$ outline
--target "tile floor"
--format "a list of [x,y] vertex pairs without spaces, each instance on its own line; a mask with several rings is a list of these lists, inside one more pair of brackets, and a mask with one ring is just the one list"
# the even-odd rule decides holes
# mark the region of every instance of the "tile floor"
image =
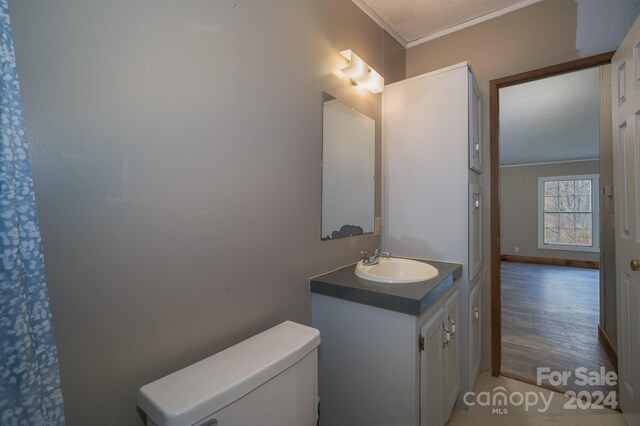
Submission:
[[[565,405],[571,400],[563,395],[538,387],[503,377],[496,378],[486,374],[481,374],[476,381],[474,392],[478,395],[482,392],[489,392],[489,395],[494,395],[493,389],[502,386],[506,391],[507,395],[512,395],[517,392],[523,394],[534,391],[540,398],[541,393],[547,401],[551,398],[546,411],[542,402],[526,410],[524,405],[508,405],[504,407],[508,412],[504,414],[497,414],[491,412],[493,407],[476,405],[472,406],[468,410],[454,409],[447,426],[487,426],[491,425],[500,426],[586,426],[623,426],[627,425],[623,416],[618,412],[603,408],[597,409],[592,407],[580,409],[566,409]],[[539,409],[545,412],[538,412]],[[640,418],[637,423],[640,425]]]

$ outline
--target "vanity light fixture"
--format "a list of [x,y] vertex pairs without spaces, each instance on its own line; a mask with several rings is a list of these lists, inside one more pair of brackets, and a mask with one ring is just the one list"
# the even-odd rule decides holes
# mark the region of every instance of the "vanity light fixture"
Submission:
[[351,79],[354,85],[364,88],[374,94],[382,92],[384,87],[384,78],[382,77],[372,68],[350,49],[340,51],[340,54],[350,62],[348,66],[341,69],[342,73],[347,77]]

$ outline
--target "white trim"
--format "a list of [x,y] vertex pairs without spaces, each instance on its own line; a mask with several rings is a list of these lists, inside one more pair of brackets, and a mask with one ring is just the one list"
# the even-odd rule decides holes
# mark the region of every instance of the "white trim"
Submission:
[[[582,175],[550,176],[538,177],[538,203],[537,207],[538,213],[538,248],[543,249],[600,253],[600,213],[599,209],[600,179],[600,174],[584,174]],[[544,182],[548,181],[567,180],[582,180],[592,180],[592,185],[591,189],[592,193],[592,246],[585,246],[554,244],[544,244]]]
[[540,165],[557,164],[572,163],[583,162],[600,161],[599,157],[594,158],[582,159],[573,160],[555,161],[544,162],[528,163],[523,164],[505,165],[500,165],[499,168],[511,168],[516,167],[535,166]]
[[[406,48],[414,47],[418,45],[444,36],[452,33],[487,21],[507,14],[543,1],[541,0],[524,0],[520,2],[510,6],[478,17],[456,25],[447,29],[439,31],[435,33],[418,39],[407,43]],[[360,0],[352,0],[355,2]]]
[[384,30],[390,34],[403,48],[407,49],[408,45],[406,40],[403,38],[396,32],[378,15],[369,7],[365,4],[363,0],[352,0],[352,2]]

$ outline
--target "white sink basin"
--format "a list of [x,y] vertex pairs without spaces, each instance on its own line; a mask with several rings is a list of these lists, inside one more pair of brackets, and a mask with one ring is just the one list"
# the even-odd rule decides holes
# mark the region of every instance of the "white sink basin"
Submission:
[[378,264],[369,266],[363,265],[362,261],[358,262],[355,273],[358,277],[368,280],[387,283],[406,283],[424,281],[437,277],[439,271],[434,267],[426,263],[408,259],[400,258],[381,258]]

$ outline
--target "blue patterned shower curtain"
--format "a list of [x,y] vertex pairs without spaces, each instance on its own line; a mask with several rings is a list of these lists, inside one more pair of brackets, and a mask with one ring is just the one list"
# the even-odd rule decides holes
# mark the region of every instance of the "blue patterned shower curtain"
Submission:
[[44,271],[44,259],[37,218],[21,103],[10,24],[7,0],[0,0],[0,136],[1,140],[0,151],[0,426],[45,425],[65,425],[57,355],[53,333],[51,315]]

